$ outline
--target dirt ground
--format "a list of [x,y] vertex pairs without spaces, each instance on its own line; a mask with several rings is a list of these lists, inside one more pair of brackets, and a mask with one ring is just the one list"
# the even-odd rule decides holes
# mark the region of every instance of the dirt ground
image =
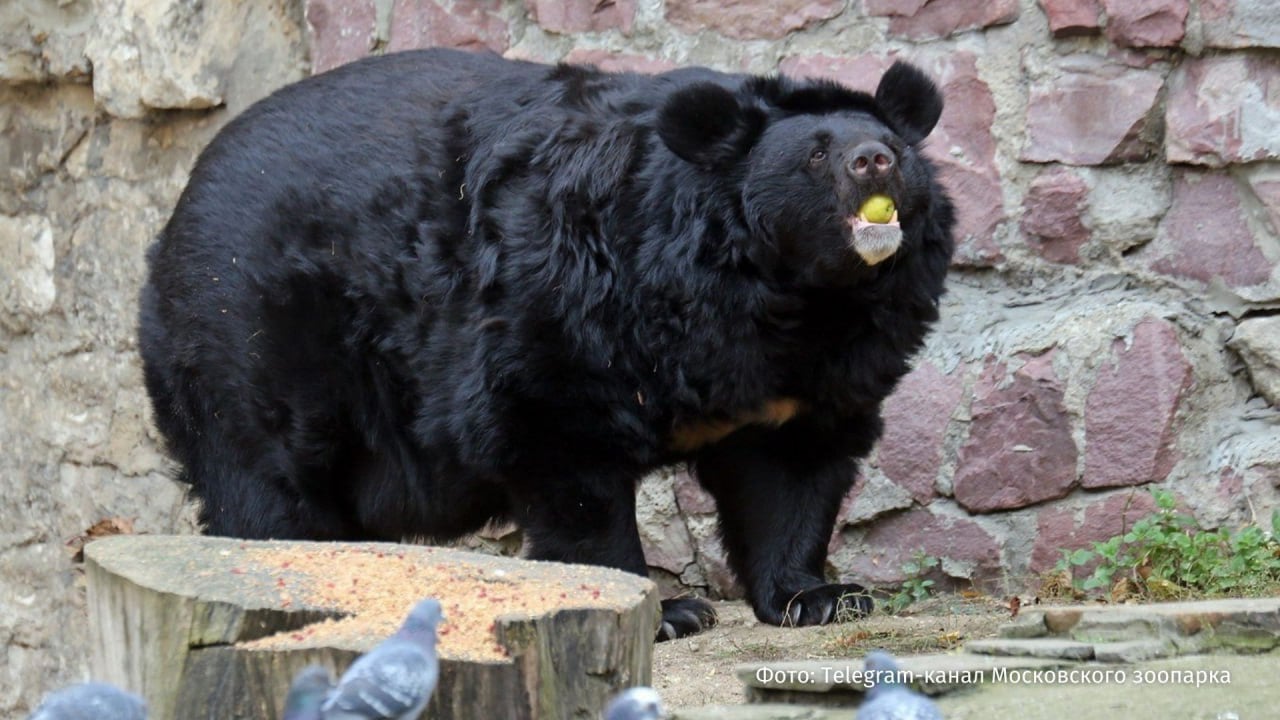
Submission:
[[719,618],[718,626],[699,635],[655,645],[652,683],[670,708],[685,708],[713,704],[734,704],[742,701],[745,691],[733,671],[740,663],[836,658],[859,658],[871,649],[882,648],[900,655],[949,651],[970,640],[995,636],[998,626],[1009,620],[1009,611],[992,599],[947,595],[914,605],[907,612],[897,616],[878,611],[863,619],[847,623],[809,628],[780,628],[759,623],[744,602],[715,602]]

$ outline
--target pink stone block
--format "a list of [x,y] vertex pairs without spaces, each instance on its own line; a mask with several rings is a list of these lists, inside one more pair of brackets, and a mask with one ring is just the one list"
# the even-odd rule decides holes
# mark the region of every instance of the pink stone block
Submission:
[[374,47],[376,31],[376,12],[373,0],[307,0],[304,11],[311,42],[311,64],[313,73],[320,73],[366,56]]
[[1027,361],[1005,384],[1006,365],[991,360],[978,383],[971,409],[972,419],[968,438],[960,449],[953,490],[956,501],[971,512],[992,512],[1014,509],[1066,496],[1076,482],[1077,450],[1063,399],[1063,385],[1054,372],[1052,362],[1055,350]]
[[632,72],[650,74],[654,74],[677,68],[676,64],[669,61],[646,56],[621,53],[612,53],[600,50],[592,50],[574,49],[563,60],[568,63],[592,65],[606,72]]
[[525,0],[525,5],[534,21],[548,31],[563,34],[594,32],[616,29],[629,36],[634,26],[636,11],[636,0]]
[[987,0],[981,3],[970,0],[915,0],[901,3],[867,0],[866,13],[873,16],[887,16],[891,18],[889,31],[891,35],[917,40],[941,39],[962,32],[1011,23],[1019,17],[1019,3],[1015,0]]
[[[1114,492],[1103,496],[1089,495],[1082,502],[1057,504],[1043,508],[1037,516],[1037,532],[1028,569],[1033,574],[1043,573],[1052,569],[1062,557],[1062,552],[1091,548],[1091,543],[1105,541],[1132,528],[1134,523],[1155,511],[1154,500],[1147,491]],[[1085,566],[1079,572],[1091,572],[1092,566]]]
[[1192,382],[1192,368],[1182,350],[1175,327],[1169,321],[1148,317],[1135,327],[1129,345],[1119,338],[1112,344],[1110,360],[1102,363],[1086,402],[1085,435],[1085,469],[1081,485],[1088,488],[1134,485],[1164,480],[1179,458],[1174,442],[1176,438],[1176,416],[1184,395]]
[[678,575],[691,563],[695,560],[693,544],[688,532],[679,517],[654,527],[641,528],[646,564],[650,567],[656,567]]
[[685,32],[695,34],[711,31],[736,39],[780,39],[793,32],[811,27],[842,14],[845,5],[844,0],[742,0],[728,4],[718,0],[666,0],[666,19]]
[[863,11],[865,15],[882,17],[889,16],[913,16],[926,6],[929,0],[863,0]]
[[1039,4],[1047,17],[1051,33],[1056,37],[1065,37],[1095,34],[1100,28],[1101,7],[1098,0],[1039,0]]
[[1163,274],[1206,284],[1219,280],[1229,287],[1237,288],[1264,284],[1270,277],[1273,265],[1261,251],[1247,220],[1241,187],[1232,176],[1223,172],[1188,170],[1174,174],[1172,205],[1159,225],[1155,240],[1141,251],[1139,259],[1152,269]]
[[1235,54],[1184,60],[1171,76],[1165,117],[1166,129],[1166,159],[1173,163],[1189,163],[1220,167],[1227,164],[1280,159],[1280,56]]
[[1154,153],[1152,136],[1158,125],[1152,117],[1164,80],[1158,71],[1131,68],[1091,55],[1074,55],[1060,61],[1058,75],[1038,82],[1030,90],[1026,120],[1026,140],[1020,158],[1030,162],[1060,162],[1072,165],[1094,165],[1145,159]]
[[704,572],[709,584],[710,593],[714,599],[740,600],[745,594],[742,586],[728,564],[727,553],[717,533],[698,540],[697,559]]
[[1190,0],[1102,0],[1107,17],[1106,35],[1114,43],[1122,47],[1176,47],[1184,37],[1186,21],[1190,7]]
[[887,478],[882,474],[872,474],[864,471],[858,473],[853,485],[845,496],[838,511],[835,527],[839,528],[871,522],[888,513],[909,508],[916,502],[910,492]]
[[923,362],[902,380],[895,392],[885,401],[883,413],[885,429],[876,451],[876,464],[888,478],[909,491],[916,503],[927,504],[935,495],[934,486],[943,454],[942,441],[952,416],[959,404],[964,390],[963,372],[957,371],[950,375],[944,374],[931,363]]
[[1086,183],[1077,173],[1065,168],[1054,168],[1041,173],[1030,185],[1024,201],[1024,213],[1021,223],[1021,228],[1030,246],[1045,259],[1057,263],[1075,263],[1079,261],[1079,251],[1090,238],[1090,232],[1081,219],[1084,213],[1089,189]]
[[674,487],[678,506],[682,515],[699,514],[707,514],[716,512],[716,505],[713,497],[688,472],[682,471],[675,474]]
[[913,559],[918,552],[970,566],[969,579],[980,580],[999,577],[1001,573],[1001,546],[995,538],[974,521],[960,516],[937,513],[931,508],[915,508],[886,518],[876,523],[851,553],[846,546],[841,556],[848,559],[847,567],[842,569],[856,581],[882,585],[898,585],[905,579],[902,566]]
[[489,50],[500,54],[506,51],[511,43],[508,25],[500,14],[501,0],[454,0],[446,6],[435,0],[395,0],[392,10],[391,26],[388,50],[394,51],[438,46],[474,50]]
[[826,78],[838,81],[856,90],[873,93],[882,75],[892,64],[894,57],[863,53],[863,54],[834,56],[823,54],[793,55],[782,59],[778,69],[784,74],[799,78]]

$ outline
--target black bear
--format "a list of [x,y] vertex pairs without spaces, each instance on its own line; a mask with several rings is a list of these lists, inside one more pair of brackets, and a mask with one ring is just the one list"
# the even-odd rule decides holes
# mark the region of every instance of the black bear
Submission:
[[[501,518],[523,527],[528,557],[647,571],[635,519],[635,484],[654,468],[685,463],[715,499],[728,558],[760,620],[776,624],[814,625],[870,609],[860,586],[824,580],[826,548],[842,498],[881,431],[880,408],[935,320],[952,249],[953,208],[919,149],[943,110],[940,92],[919,70],[900,62],[887,71],[873,96],[832,83],[688,69],[650,76],[429,49],[369,58],[282,88],[229,123],[201,154],[173,215],[148,254],[149,276],[141,297],[140,348],[156,423],[198,501],[205,532],[238,537],[351,540],[455,537]],[[707,602],[686,599],[664,602],[662,638],[695,632],[715,620]],[[894,203],[897,215],[871,223],[859,209],[873,194]]]

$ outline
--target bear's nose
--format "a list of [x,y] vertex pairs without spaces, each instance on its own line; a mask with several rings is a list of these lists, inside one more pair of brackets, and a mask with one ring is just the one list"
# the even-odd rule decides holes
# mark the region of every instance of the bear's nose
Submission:
[[893,152],[883,143],[876,141],[866,141],[856,146],[850,155],[847,165],[850,175],[856,180],[884,179],[893,169],[896,161]]

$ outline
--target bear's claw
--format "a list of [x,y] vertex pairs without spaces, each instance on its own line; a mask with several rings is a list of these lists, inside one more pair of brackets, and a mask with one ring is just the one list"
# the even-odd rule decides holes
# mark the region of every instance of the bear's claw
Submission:
[[874,603],[866,589],[856,583],[817,586],[799,592],[790,597],[784,608],[778,609],[776,622],[761,616],[764,621],[788,627],[818,625],[852,620],[866,616],[873,610]]
[[717,617],[714,609],[708,601],[700,598],[675,598],[662,601],[662,620],[656,638],[658,642],[666,641],[699,633],[716,625]]

